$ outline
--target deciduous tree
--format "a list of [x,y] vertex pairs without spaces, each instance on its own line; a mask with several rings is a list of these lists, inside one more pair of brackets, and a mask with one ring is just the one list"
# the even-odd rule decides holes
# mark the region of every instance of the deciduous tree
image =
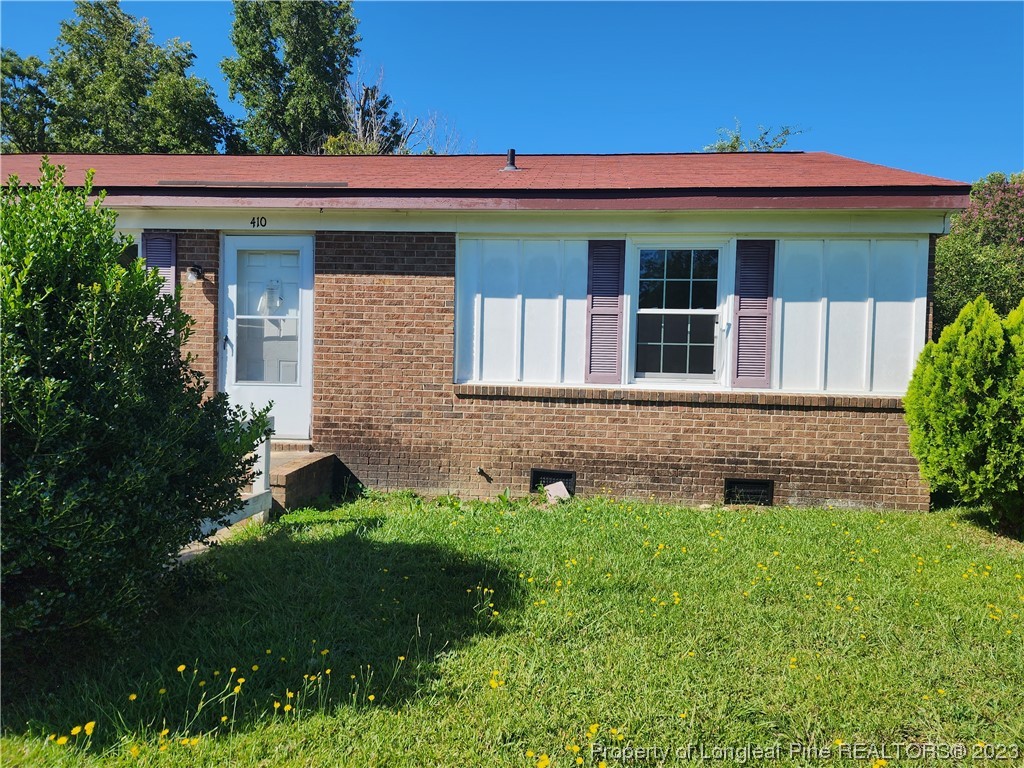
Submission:
[[75,2],[75,19],[64,21],[47,65],[35,58],[21,59],[13,50],[4,52],[4,143],[22,152],[60,151],[67,152],[140,153],[214,152],[233,140],[233,127],[218,105],[213,90],[206,81],[187,73],[195,57],[188,43],[173,39],[162,47],[153,42],[148,23],[124,12],[117,1]]
[[781,149],[786,146],[791,138],[804,132],[797,127],[784,125],[776,132],[772,127],[758,126],[758,134],[755,138],[749,139],[743,137],[740,121],[736,119],[735,124],[735,129],[718,128],[718,141],[704,147],[704,152],[771,152]]
[[299,0],[269,0],[265,2],[235,1],[231,38],[237,56],[223,60],[222,67],[228,80],[231,99],[240,99],[248,114],[241,124],[245,141],[256,152],[278,154],[318,154],[329,137],[352,132],[346,100],[346,86],[353,58],[358,54],[356,21],[349,2],[306,2]]
[[1006,314],[1024,298],[1024,172],[1007,177],[1001,173],[991,174],[973,185],[970,202],[966,210],[953,218],[949,234],[939,239],[936,248],[936,271],[934,285],[934,322],[936,335],[955,320],[961,309],[980,294],[984,294],[999,314]]

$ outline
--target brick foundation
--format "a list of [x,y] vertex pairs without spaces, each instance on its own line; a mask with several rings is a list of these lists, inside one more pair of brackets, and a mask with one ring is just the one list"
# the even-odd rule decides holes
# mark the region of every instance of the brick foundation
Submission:
[[494,496],[508,487],[518,494],[528,492],[530,467],[577,470],[577,491],[698,502],[721,502],[725,477],[775,479],[775,503],[824,503],[927,510],[929,495],[907,446],[907,434],[900,399],[754,393],[645,392],[628,389],[497,387],[452,384],[453,357],[455,237],[446,233],[361,233],[317,233],[316,244],[313,443],[316,450],[336,453],[363,484],[381,488],[412,487],[428,493],[454,492],[467,496]]

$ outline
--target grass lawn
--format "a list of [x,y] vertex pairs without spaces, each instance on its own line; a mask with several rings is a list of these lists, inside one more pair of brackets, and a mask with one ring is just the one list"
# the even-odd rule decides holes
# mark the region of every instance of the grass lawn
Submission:
[[[135,642],[113,650],[103,663],[82,659],[55,690],[12,683],[5,658],[2,756],[4,765],[466,766],[735,765],[742,757],[712,750],[782,746],[784,759],[748,764],[854,765],[983,765],[970,754],[1004,756],[991,765],[1024,765],[1024,544],[994,536],[955,511],[929,514],[815,509],[692,509],[584,498],[546,510],[526,503],[472,503],[399,494],[365,499],[325,512],[303,510],[264,528],[249,528],[194,564],[197,581],[183,582]],[[908,743],[911,756],[929,755],[921,743],[939,744],[935,759],[904,759],[898,743]],[[942,760],[944,745],[966,744],[968,758]],[[613,751],[624,747],[667,750],[632,754]],[[724,758],[715,762],[698,759],[699,750]],[[809,751],[790,758],[791,742]]]

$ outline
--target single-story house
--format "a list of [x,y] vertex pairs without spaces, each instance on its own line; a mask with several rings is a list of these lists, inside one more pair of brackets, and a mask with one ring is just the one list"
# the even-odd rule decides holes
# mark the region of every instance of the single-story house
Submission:
[[[909,450],[901,398],[930,330],[933,245],[968,199],[969,185],[818,152],[516,156],[505,155],[328,157],[52,155],[74,185],[91,169],[124,230],[140,241],[142,256],[181,288],[182,307],[196,319],[188,351],[214,384],[242,404],[273,401],[278,439],[334,453],[366,486],[479,496],[527,492],[536,483],[564,477],[579,492],[717,503],[769,492],[776,503],[858,505],[926,509],[929,497]],[[3,173],[36,180],[40,155],[4,156]]]

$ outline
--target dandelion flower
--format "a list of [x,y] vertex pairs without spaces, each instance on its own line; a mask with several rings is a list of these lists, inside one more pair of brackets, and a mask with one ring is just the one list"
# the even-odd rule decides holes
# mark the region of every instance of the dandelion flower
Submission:
[[226,715],[222,715],[221,718],[221,722],[225,722],[228,720],[228,716]]
[[182,664],[177,667],[177,672],[182,673],[186,669],[186,665]]
[[285,712],[289,712],[292,710],[292,706],[290,704],[286,704],[283,709],[284,709]]
[[158,695],[162,695],[166,694],[167,689],[165,688],[160,688],[158,691]]
[[373,701],[375,700],[375,695],[371,694],[368,696],[368,700],[372,702]]
[[405,661],[406,657],[404,656],[399,656],[398,659],[400,662]]
[[141,754],[141,749],[136,745],[132,745],[128,751],[131,757],[136,758]]
[[56,739],[56,743],[59,745],[63,745],[67,744],[68,740],[68,737],[63,735]]
[[274,701],[273,706],[275,710],[280,708],[281,707],[281,703],[278,701]]
[[254,672],[259,670],[259,665],[257,664],[253,664],[251,668],[252,671]]
[[189,740],[189,745],[194,747],[194,746],[198,745],[200,739],[197,737],[193,737],[193,738]]
[[81,733],[83,729],[82,726],[77,725],[72,728],[70,732],[72,736],[76,736],[80,733]]
[[128,695],[128,700],[130,701],[134,701],[138,698],[136,693],[132,693]]
[[84,725],[84,730],[87,735],[91,736],[94,730],[96,725],[96,721],[89,721]]
[[240,678],[237,678],[237,683],[240,685],[245,683],[246,682],[246,678],[242,677],[238,677]]
[[165,728],[158,735],[162,738],[166,737],[169,733],[169,729]]

